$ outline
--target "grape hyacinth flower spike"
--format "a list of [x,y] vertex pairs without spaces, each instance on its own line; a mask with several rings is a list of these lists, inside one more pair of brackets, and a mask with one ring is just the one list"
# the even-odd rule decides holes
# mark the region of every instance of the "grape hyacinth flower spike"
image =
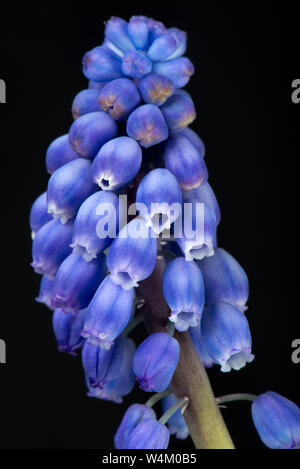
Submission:
[[[235,449],[219,408],[220,404],[237,400],[251,400],[253,422],[262,441],[270,448],[291,449],[300,447],[300,412],[296,404],[271,391],[258,395],[238,393],[214,397],[205,369],[218,364],[223,372],[240,369],[253,360],[250,329],[245,313],[249,292],[248,278],[244,270],[230,254],[217,246],[217,232],[221,219],[221,211],[208,175],[205,145],[197,133],[189,127],[197,116],[192,96],[183,89],[194,72],[193,63],[186,57],[187,37],[185,32],[145,16],[131,16],[128,21],[114,16],[105,23],[104,41],[85,54],[82,61],[82,71],[88,81],[72,102],[73,123],[68,130],[49,145],[46,154],[46,169],[50,175],[47,190],[34,201],[30,213],[33,269],[42,276],[37,301],[52,309],[52,324],[59,351],[74,355],[82,347],[82,363],[89,397],[120,403],[133,390],[135,380],[143,391],[153,393],[144,403],[130,404],[114,437],[115,449],[167,449],[171,434],[182,440],[190,435],[197,449]],[[141,321],[146,327],[149,336],[136,345],[129,335]],[[159,419],[152,408],[160,399],[164,413]]]

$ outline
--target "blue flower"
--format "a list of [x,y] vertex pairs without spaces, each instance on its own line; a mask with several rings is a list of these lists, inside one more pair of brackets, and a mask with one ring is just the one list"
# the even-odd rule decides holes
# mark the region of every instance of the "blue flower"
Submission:
[[157,106],[161,106],[174,92],[175,88],[171,80],[170,80],[165,76],[153,73],[146,76],[140,80],[139,85],[139,89],[144,102],[146,103],[153,104]]
[[46,157],[46,163],[47,171],[51,174],[59,168],[69,162],[81,156],[77,152],[73,150],[69,142],[69,135],[65,134],[55,139],[49,146],[47,150]]
[[160,108],[167,123],[170,132],[175,133],[179,132],[186,128],[188,125],[194,121],[196,117],[196,113],[193,101],[190,95],[186,92],[182,90],[177,90]]
[[142,419],[137,425],[132,432],[126,444],[125,449],[166,449],[169,443],[170,433],[167,427],[161,423],[153,419]]
[[35,235],[39,229],[52,219],[52,215],[48,213],[47,192],[44,192],[36,199],[32,205],[30,212],[30,220],[31,234],[33,240]]
[[[183,440],[187,438],[189,434],[189,430],[182,414],[181,413],[180,408],[168,419],[167,426],[169,429],[171,435],[175,435],[179,439]],[[166,412],[171,406],[177,402],[177,400],[174,394],[170,394],[162,399],[162,406],[163,412]]]
[[209,305],[205,308],[201,322],[201,335],[205,349],[215,362],[221,366],[221,371],[226,372],[230,371],[231,369],[238,370],[242,368],[253,360],[254,356],[251,352],[251,335],[248,322],[244,314],[228,303],[220,302],[212,305]]
[[201,271],[195,262],[187,262],[183,257],[180,257],[170,262],[165,269],[163,276],[163,294],[166,301],[171,310],[170,321],[175,322],[175,328],[180,331],[185,331],[190,327],[194,327],[199,325],[200,320],[204,305],[204,284]]
[[134,292],[133,288],[126,291],[121,287],[113,282],[108,275],[101,283],[88,307],[83,330],[81,334],[85,338],[91,343],[98,345],[106,350],[110,349],[116,339],[121,333],[130,320],[133,304]]
[[122,63],[118,55],[116,54],[110,49],[104,45],[105,46],[99,46],[94,48],[90,51],[85,54],[82,61],[84,75],[90,80],[97,82],[105,82],[119,78],[123,77],[122,67]]
[[40,286],[39,295],[35,299],[37,302],[45,304],[49,309],[53,309],[51,303],[53,288],[54,283],[54,279],[50,279],[43,275],[41,279]]
[[204,160],[200,152],[192,142],[180,132],[169,138],[166,143],[164,149],[164,160],[166,168],[176,177],[182,189],[186,191],[189,191],[194,188],[204,185],[208,177],[208,171]]
[[75,120],[81,116],[91,112],[95,112],[99,111],[98,96],[99,98],[99,90],[91,89],[84,89],[77,94],[74,99],[72,105],[72,115]]
[[300,410],[298,406],[284,397],[272,391],[269,391],[258,396],[252,403],[252,416],[254,424],[261,439],[266,446],[273,449],[295,449],[300,447]]
[[104,85],[99,94],[98,100],[98,104],[101,110],[107,112],[111,117],[117,121],[125,120],[133,110],[139,105],[141,98],[138,90],[135,84],[132,80],[125,78],[118,78]]
[[205,304],[211,304],[219,302],[226,302],[231,304],[243,312],[247,309],[246,305],[249,294],[249,287],[247,275],[238,262],[227,252],[223,249],[217,248],[213,256],[199,261],[199,265],[203,274],[205,286]]
[[165,390],[169,385],[171,381],[179,359],[180,348],[176,339],[165,333],[159,332],[150,335],[146,340],[141,343],[137,349],[133,359],[133,369],[140,387],[147,392],[160,392]]
[[195,131],[188,127],[187,127],[181,131],[180,134],[181,135],[182,135],[189,139],[198,150],[203,158],[205,157],[205,153],[206,151],[204,143],[202,140]]
[[54,281],[51,304],[55,308],[60,308],[65,312],[70,312],[74,314],[88,306],[96,291],[106,274],[107,269],[104,254],[99,254],[97,258],[87,263],[79,254],[72,253],[63,261],[59,268]]
[[213,190],[208,182],[194,189],[185,191],[184,189],[182,192],[183,202],[186,203],[193,202],[197,203],[202,203],[206,204],[213,213],[215,217],[217,227],[220,222],[221,218],[221,214],[219,205]]
[[93,177],[95,181],[103,190],[116,190],[121,188],[129,183],[136,176],[140,169],[142,160],[142,152],[140,147],[136,141],[129,137],[123,136],[111,140],[104,145],[103,146],[95,158],[92,167]]
[[[181,213],[181,209],[182,197],[180,187],[174,175],[164,168],[158,168],[149,172],[141,181],[137,190],[136,200],[137,208],[147,224],[156,234],[160,234],[165,229],[170,229],[171,224],[176,220]],[[144,211],[143,205],[146,209]]]
[[146,420],[152,419],[156,420],[156,416],[154,410],[146,405],[138,404],[132,404],[127,410],[124,415],[120,425],[115,435],[114,440],[114,444],[116,449],[123,449],[125,448],[129,438],[136,426],[143,420],[148,419]]
[[168,129],[167,124],[162,113],[158,107],[152,104],[145,104],[135,109],[130,115],[127,122],[127,134],[139,142],[141,146],[147,148],[157,144],[167,139],[168,135]]
[[110,277],[115,284],[120,285],[123,289],[127,290],[138,286],[138,282],[150,276],[155,267],[157,255],[157,239],[151,236],[151,230],[146,225],[144,220],[137,218],[133,220],[120,231],[116,239],[112,243],[108,252],[107,259],[107,263],[110,273]]
[[209,354],[205,346],[204,342],[202,338],[201,329],[201,320],[199,326],[189,328],[189,333],[197,352],[203,364],[206,368],[211,368],[215,363],[211,356]]
[[48,183],[47,195],[48,205],[48,213],[52,214],[53,217],[60,219],[61,223],[65,223],[69,220],[75,218],[78,210],[83,201],[90,195],[96,191],[97,187],[94,182],[92,176],[92,169],[90,161],[82,158],[78,158],[66,164],[55,171],[52,175]]
[[119,228],[119,218],[123,216],[122,207],[119,210],[119,201],[117,197],[113,192],[107,191],[101,191],[93,194],[82,203],[76,217],[74,224],[72,242],[71,246],[74,253],[79,254],[88,262],[97,257],[100,252],[105,250],[111,243],[116,236]]
[[42,227],[37,233],[33,241],[32,248],[32,255],[33,259],[32,266],[36,273],[45,275],[49,278],[54,278],[61,263],[71,252],[70,243],[71,244],[73,224],[70,222],[63,224],[58,220],[51,220]]
[[113,118],[105,112],[101,111],[97,112],[91,112],[80,117],[74,121],[69,131],[69,141],[72,148],[84,158],[93,159],[99,151],[102,145],[103,145],[111,139],[117,136],[118,130],[117,124]]
[[59,352],[63,352],[76,356],[76,350],[82,347],[84,340],[80,334],[83,326],[86,310],[82,310],[75,316],[71,313],[66,313],[61,309],[56,309],[53,314],[52,320],[53,328],[57,342]]

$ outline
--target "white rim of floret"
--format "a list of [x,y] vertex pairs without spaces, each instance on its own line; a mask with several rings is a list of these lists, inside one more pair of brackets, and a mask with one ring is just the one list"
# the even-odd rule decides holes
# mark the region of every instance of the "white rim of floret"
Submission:
[[182,429],[176,426],[175,426],[168,422],[167,426],[168,426],[171,435],[176,435],[176,438],[181,439],[183,440],[187,438],[189,434],[189,431],[187,427]]
[[95,180],[100,188],[103,190],[106,190],[111,191],[117,188],[118,186],[118,184],[114,177],[111,173],[106,172],[102,172]]
[[[151,212],[151,213],[146,219],[145,217],[146,226],[151,228],[153,232],[157,235],[161,234],[164,230],[170,230],[171,226],[171,225],[175,220],[177,218],[174,214],[170,214],[168,208],[166,208],[166,212],[165,213],[162,209],[160,212]],[[163,222],[161,224],[161,220],[162,218]]]
[[234,351],[230,353],[229,357],[227,357],[227,359],[222,360],[221,367],[221,371],[224,372],[228,372],[232,370],[230,369],[233,369],[237,371],[243,368],[247,363],[251,363],[254,359],[254,355],[252,354],[250,350],[234,350]]
[[97,335],[93,335],[88,331],[83,329],[80,333],[81,336],[86,339],[89,344],[98,346],[102,349],[105,350],[109,350],[112,346],[114,343],[114,341],[108,339],[108,335],[104,333],[101,333]]
[[197,260],[201,260],[206,257],[210,257],[214,255],[214,247],[212,243],[203,243],[199,245],[195,245],[194,242],[186,242],[184,251],[185,255],[185,260],[187,261],[191,261],[195,259]]
[[201,314],[197,312],[193,311],[189,311],[185,310],[186,311],[171,311],[171,315],[169,316],[169,320],[175,324],[175,327],[180,333],[189,329],[189,327],[195,327],[199,325],[200,323]]
[[49,202],[48,204],[48,208],[47,213],[52,215],[54,219],[59,219],[62,224],[66,224],[68,222],[67,221],[71,219],[73,215],[69,213],[68,209],[66,209],[58,208],[56,204],[53,202]]
[[97,258],[97,256],[98,252],[95,250],[87,249],[89,248],[82,243],[81,244],[77,243],[73,243],[69,246],[73,249],[73,253],[78,255],[82,257],[86,262],[89,262]]
[[128,271],[116,271],[118,272],[110,273],[110,277],[113,282],[117,285],[121,286],[126,291],[130,290],[134,287],[138,287],[139,285],[133,277]]

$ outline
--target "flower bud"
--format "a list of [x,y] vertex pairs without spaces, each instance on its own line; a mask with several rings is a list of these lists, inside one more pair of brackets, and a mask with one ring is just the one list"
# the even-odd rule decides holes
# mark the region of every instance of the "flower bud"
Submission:
[[[179,409],[168,419],[167,426],[169,428],[170,434],[174,434],[177,438],[183,440],[187,438],[189,434],[189,430],[182,414],[181,413],[180,409]],[[177,400],[174,394],[170,394],[162,399],[162,408],[164,413],[174,404],[178,401]]]
[[167,61],[163,62],[158,62],[153,65],[152,72],[160,74],[165,76],[172,81],[175,87],[178,88],[184,87],[189,81],[190,77],[194,73],[194,69],[193,65],[189,59],[185,57],[180,57],[172,60]]
[[213,255],[216,244],[216,220],[214,214],[206,204],[192,202],[194,203],[184,203],[184,211],[182,223],[182,232],[180,236],[176,236],[176,240],[182,251],[187,261],[190,261],[195,259],[199,260]]
[[206,164],[199,151],[191,142],[189,139],[179,133],[168,139],[165,145],[164,152],[164,160],[166,168],[176,177],[182,189],[186,191],[203,185],[207,181],[208,175]]
[[138,347],[133,358],[133,370],[136,376],[139,385],[141,389],[147,392],[162,392],[168,387],[171,381],[179,359],[180,348],[177,340],[168,334],[161,332],[152,334],[145,340]]
[[142,161],[142,151],[139,145],[136,141],[129,137],[124,136],[113,139],[103,145],[101,149],[93,161],[92,170],[94,181],[104,190],[114,191],[128,184],[136,176],[140,169]]
[[139,89],[144,102],[160,106],[172,95],[175,89],[173,83],[166,77],[162,75],[152,73],[146,76],[140,81],[139,85]]
[[47,191],[38,196],[31,207],[30,214],[30,219],[31,235],[34,240],[35,235],[39,229],[43,226],[48,222],[52,220],[52,215],[47,212],[48,208],[47,199]]
[[243,312],[247,309],[246,305],[249,294],[249,287],[247,275],[240,265],[228,252],[221,248],[217,248],[213,256],[202,260],[199,263],[203,275],[205,287],[205,304],[212,304],[220,301],[230,303],[236,308]]
[[107,112],[114,120],[119,121],[126,119],[133,110],[139,105],[141,98],[138,90],[135,84],[132,80],[125,78],[121,78],[112,81],[105,85],[100,92],[98,99],[98,105],[102,111]]
[[77,119],[71,126],[69,134],[69,141],[72,147],[81,157],[93,159],[99,151],[102,145],[103,145],[111,139],[117,136],[118,130],[116,122],[106,113],[102,111],[97,112],[92,112],[84,115]]
[[75,159],[79,158],[80,155],[75,151],[71,148],[69,141],[69,136],[70,135],[66,134],[59,137],[53,141],[50,145],[47,150],[46,157],[46,165],[48,173],[52,174],[59,168],[69,162]]
[[117,197],[113,192],[107,191],[100,191],[93,194],[84,201],[80,207],[74,223],[72,243],[73,252],[82,256],[83,259],[88,262],[97,257],[100,252],[105,250],[116,236],[119,228],[119,201]]
[[167,31],[166,27],[164,26],[162,22],[157,21],[151,18],[146,18],[149,30],[149,44],[150,44],[158,37],[166,33]]
[[147,23],[147,19],[142,16],[134,16],[130,18],[128,25],[128,33],[130,38],[138,50],[145,50],[148,45],[148,41],[149,29]]
[[104,254],[99,254],[97,258],[87,263],[80,255],[72,253],[61,264],[56,275],[53,288],[53,292],[51,304],[54,308],[60,308],[65,312],[70,312],[74,314],[88,306],[96,291],[105,276],[107,268]]
[[141,146],[147,148],[157,144],[167,139],[168,135],[168,129],[167,124],[162,113],[158,107],[151,104],[147,104],[140,106],[131,113],[127,122],[127,134],[139,142]]
[[41,278],[39,294],[35,299],[37,302],[45,304],[49,309],[53,309],[51,305],[52,293],[53,291],[54,279],[48,279],[45,275]]
[[79,158],[66,164],[54,172],[49,181],[47,191],[48,211],[54,218],[58,218],[63,224],[75,217],[78,210],[83,201],[90,195],[97,190],[97,187],[93,181],[91,164],[87,159]]
[[110,273],[110,277],[114,283],[121,286],[125,291],[138,286],[138,282],[145,279],[150,276],[155,267],[157,254],[157,239],[151,236],[151,230],[146,225],[144,220],[137,218],[130,221],[128,225],[124,226],[110,246],[107,256],[107,263]]
[[75,97],[72,104],[72,115],[75,120],[81,116],[91,112],[95,112],[99,111],[99,105],[97,101],[99,94],[99,90],[91,89],[86,89],[79,92]]
[[131,51],[125,52],[122,62],[122,70],[124,74],[130,77],[134,78],[139,79],[150,73],[152,69],[152,64],[151,60],[144,55],[144,54],[137,51]]
[[269,391],[258,396],[252,403],[252,418],[257,431],[261,439],[265,445],[272,449],[295,449],[300,447],[300,409],[296,404],[275,392]]
[[183,135],[190,140],[193,144],[198,150],[203,158],[205,157],[205,150],[206,152],[205,146],[202,140],[195,131],[188,127],[187,127],[181,131],[180,135]]
[[167,427],[161,423],[153,419],[143,419],[134,429],[131,434],[127,442],[125,449],[166,449],[169,443],[170,433]]
[[177,92],[172,95],[160,108],[167,123],[170,132],[179,132],[186,128],[190,123],[194,121],[196,117],[196,113],[193,101],[188,93],[179,93]]
[[148,50],[147,55],[152,61],[157,62],[161,61],[174,59],[184,54],[186,50],[186,33],[176,28],[170,28],[167,33],[155,39]]
[[88,308],[84,327],[82,332],[82,336],[87,339],[90,343],[97,344],[105,350],[109,350],[116,339],[128,323],[131,317],[134,294],[134,289],[126,291],[118,285],[117,286],[108,275],[102,282],[95,294]]
[[201,328],[201,320],[199,326],[189,328],[189,333],[198,354],[203,364],[206,368],[211,368],[214,364],[215,363],[211,356],[209,354],[206,348],[202,339]]
[[90,80],[98,82],[106,82],[123,76],[122,69],[122,63],[120,57],[107,47],[105,46],[98,46],[85,54],[82,61],[83,69],[83,74]]
[[205,347],[212,359],[221,366],[221,371],[227,372],[232,369],[239,370],[254,359],[254,355],[251,352],[251,335],[247,319],[243,313],[228,303],[220,302],[212,305],[209,305],[205,308],[201,322],[201,335]]
[[82,360],[85,373],[86,383],[89,390],[88,396],[102,399],[111,400],[118,403],[122,402],[122,397],[130,392],[134,385],[134,376],[132,370],[132,358],[135,351],[133,340],[120,336],[112,347],[108,350],[104,350],[93,344],[86,342],[83,348],[82,355]]
[[105,39],[118,49],[123,52],[131,50],[135,50],[135,47],[129,36],[128,31],[128,26],[127,22],[123,19],[118,17],[111,17],[111,19],[106,22],[105,29]]
[[129,438],[131,434],[137,425],[143,420],[148,419],[152,419],[156,420],[156,416],[154,410],[146,405],[138,404],[132,404],[127,410],[124,415],[120,425],[115,435],[114,440],[114,444],[116,449],[124,449]]
[[32,253],[33,259],[32,266],[36,273],[45,275],[49,278],[54,278],[61,263],[71,252],[70,243],[71,244],[73,224],[70,222],[63,224],[58,220],[52,220],[46,224],[39,230],[34,239],[32,245]]
[[208,182],[194,189],[186,191],[183,189],[182,193],[183,202],[186,203],[202,203],[206,204],[213,213],[215,217],[217,227],[220,222],[221,218],[221,214],[219,205],[213,190]]
[[195,262],[188,262],[182,257],[178,257],[169,263],[164,270],[163,279],[163,294],[166,301],[171,310],[171,314],[169,320],[175,323],[175,328],[179,331],[185,331],[190,327],[195,327],[199,325],[204,305],[204,284],[201,271]]
[[75,316],[70,312],[66,313],[61,309],[56,309],[53,314],[52,322],[54,331],[58,346],[58,352],[64,352],[76,356],[76,352],[75,351],[83,346],[84,340],[81,336],[80,332],[83,326],[86,310],[82,310]]
[[177,219],[181,212],[182,197],[180,187],[174,175],[164,168],[158,168],[149,172],[141,181],[137,190],[136,203],[139,204],[143,204],[147,210],[141,209],[143,208],[137,205],[137,208],[146,222],[147,226],[150,226],[154,233],[159,234],[165,229],[169,229],[172,223]]

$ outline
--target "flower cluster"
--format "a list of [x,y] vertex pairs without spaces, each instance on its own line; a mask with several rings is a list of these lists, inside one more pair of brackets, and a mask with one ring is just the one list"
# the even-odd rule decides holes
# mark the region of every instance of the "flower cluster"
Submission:
[[[217,229],[221,218],[218,202],[208,180],[204,144],[198,135],[187,126],[197,117],[192,97],[182,89],[195,71],[191,62],[186,56],[186,33],[176,28],[167,28],[161,23],[143,16],[134,16],[128,21],[113,16],[106,24],[104,42],[84,55],[82,72],[89,81],[88,88],[77,93],[72,106],[73,123],[68,133],[51,142],[46,154],[46,167],[50,177],[47,189],[32,205],[30,220],[33,242],[32,251],[34,272],[42,275],[38,300],[53,311],[53,327],[59,350],[73,355],[82,347],[82,360],[89,396],[118,402],[133,389],[135,381],[146,392],[164,392],[170,387],[180,354],[180,346],[173,334],[171,324],[179,332],[188,331],[204,366],[220,365],[222,371],[238,370],[255,357],[251,352],[251,336],[245,312],[248,298],[248,281],[244,270],[232,256],[217,245]],[[129,407],[115,436],[115,448],[167,448],[171,432],[179,438],[186,438],[189,432],[174,394],[164,397],[163,408],[166,416],[158,420],[150,405],[135,404]],[[159,240],[167,231],[169,239],[161,245],[160,253],[171,254],[173,258],[167,262],[162,279],[162,292],[170,310],[168,327],[163,331],[153,333],[137,347],[127,335],[137,318],[136,309],[140,296],[139,283],[151,276],[157,261]],[[285,402],[286,413],[290,412],[290,419],[281,413],[281,400],[260,397],[253,403],[253,419],[263,440],[267,445],[291,447],[299,444],[299,414]],[[278,430],[282,416],[288,432],[290,422],[294,418],[296,428],[292,443],[283,437],[269,436],[271,430],[265,420],[269,418],[273,407],[278,414]],[[119,200],[133,184],[136,188],[134,218],[124,225]],[[110,223],[113,213],[117,215],[112,228]]]

